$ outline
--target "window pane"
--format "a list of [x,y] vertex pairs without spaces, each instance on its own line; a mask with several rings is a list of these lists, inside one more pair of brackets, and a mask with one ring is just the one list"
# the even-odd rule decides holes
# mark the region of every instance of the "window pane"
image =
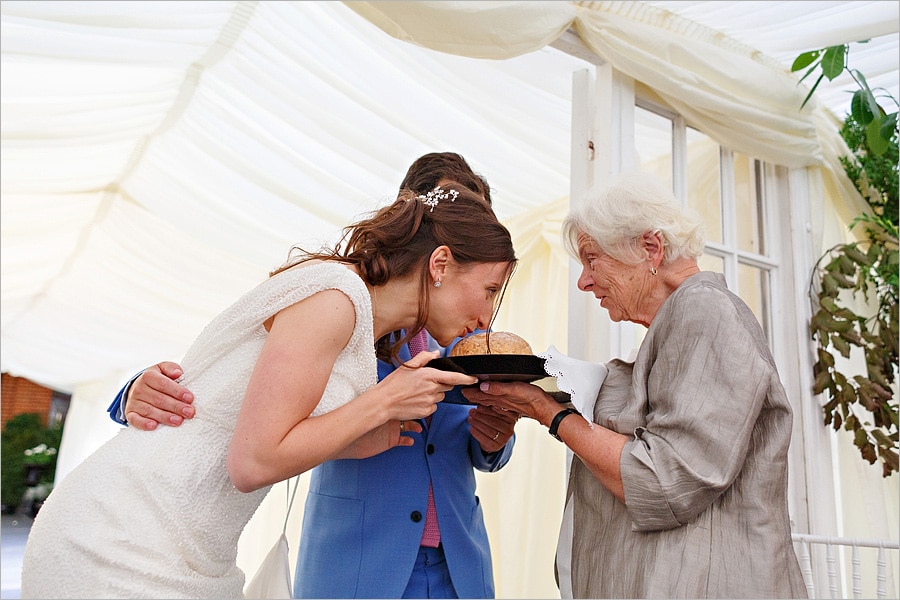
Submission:
[[687,169],[688,205],[698,212],[704,220],[707,242],[723,243],[722,209],[721,205],[720,146],[703,133],[689,127],[686,129],[687,151]]
[[722,257],[717,256],[705,253],[698,258],[698,265],[702,271],[711,271],[719,273],[724,273],[724,261]]
[[749,306],[761,324],[768,337],[769,331],[769,271],[744,264],[740,264],[738,268],[738,294]]
[[672,156],[673,138],[672,129],[673,125],[670,119],[636,106],[635,111],[635,138],[637,158],[640,170],[655,174],[672,189],[672,177],[673,169]]
[[741,225],[736,229],[738,238],[738,248],[744,251],[765,255],[764,239],[762,235],[762,182],[757,169],[757,161],[739,153],[734,153],[735,190],[735,207],[737,223]]

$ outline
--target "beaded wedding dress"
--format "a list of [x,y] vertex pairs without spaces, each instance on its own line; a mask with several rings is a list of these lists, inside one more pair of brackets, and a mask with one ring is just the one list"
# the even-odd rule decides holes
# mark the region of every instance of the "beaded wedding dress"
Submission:
[[350,342],[339,356],[321,401],[312,414],[318,415],[339,407],[377,382],[371,300],[362,279],[343,265],[325,262],[296,266],[266,280],[214,319],[200,335],[181,362],[185,374],[180,382],[195,394],[196,417],[176,428],[161,426],[151,433],[125,427],[62,480],[50,495],[33,524],[25,550],[22,575],[22,598],[201,598],[242,598],[245,575],[236,565],[238,537],[271,487],[243,494],[232,486],[225,467],[227,450],[250,375],[267,334],[262,323],[278,311],[324,289],[340,289],[354,302],[357,320]]

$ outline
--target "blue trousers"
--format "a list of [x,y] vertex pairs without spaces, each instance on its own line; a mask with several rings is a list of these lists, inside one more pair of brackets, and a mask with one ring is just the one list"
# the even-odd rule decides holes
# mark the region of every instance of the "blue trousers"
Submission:
[[433,548],[421,546],[410,580],[402,598],[458,598],[451,580],[449,570],[441,547]]

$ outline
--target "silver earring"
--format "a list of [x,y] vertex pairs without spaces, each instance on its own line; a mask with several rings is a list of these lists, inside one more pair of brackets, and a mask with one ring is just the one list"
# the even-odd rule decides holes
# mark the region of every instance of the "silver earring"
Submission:
[[436,288],[440,288],[441,286],[442,285],[440,280],[436,280],[434,283],[434,287]]
[[653,276],[656,276],[658,272],[656,268],[655,267],[651,267],[650,271]]

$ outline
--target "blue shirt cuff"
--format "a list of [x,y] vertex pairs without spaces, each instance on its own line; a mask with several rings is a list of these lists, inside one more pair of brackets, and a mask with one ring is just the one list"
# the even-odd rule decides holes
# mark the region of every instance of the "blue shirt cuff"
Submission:
[[132,385],[135,381],[144,371],[140,371],[131,378],[117,394],[107,410],[111,419],[115,422],[125,426],[129,425],[124,415],[125,401]]

